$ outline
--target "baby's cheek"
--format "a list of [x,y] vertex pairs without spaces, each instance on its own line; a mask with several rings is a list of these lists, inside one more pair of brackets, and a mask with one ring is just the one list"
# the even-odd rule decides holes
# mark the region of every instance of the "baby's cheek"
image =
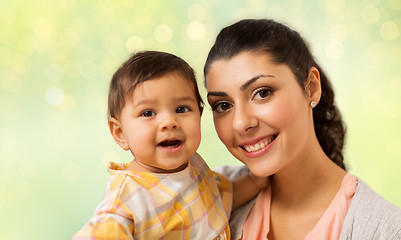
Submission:
[[196,147],[199,147],[201,140],[201,133],[200,128],[195,128],[190,132],[191,136],[190,134],[191,139]]

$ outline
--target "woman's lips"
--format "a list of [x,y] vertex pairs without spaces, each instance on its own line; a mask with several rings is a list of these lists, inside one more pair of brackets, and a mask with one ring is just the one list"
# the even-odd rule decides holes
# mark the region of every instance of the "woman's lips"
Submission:
[[278,134],[274,134],[263,138],[245,143],[241,145],[240,145],[244,152],[246,156],[251,157],[258,157],[264,154],[274,145],[275,141],[277,138]]

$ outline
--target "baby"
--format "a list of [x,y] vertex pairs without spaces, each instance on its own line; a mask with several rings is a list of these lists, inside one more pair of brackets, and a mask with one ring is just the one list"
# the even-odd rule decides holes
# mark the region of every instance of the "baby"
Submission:
[[74,239],[217,239],[230,239],[228,221],[231,211],[255,197],[259,191],[267,185],[267,178],[261,178],[248,174],[231,182],[225,177],[210,170],[204,160],[196,152],[201,140],[201,116],[203,108],[203,102],[199,93],[193,69],[182,59],[169,53],[153,51],[144,51],[133,55],[114,73],[110,86],[108,104],[108,115],[110,131],[116,143],[124,150],[130,150],[134,158],[130,163],[109,163],[110,176],[106,192],[94,215],[86,225],[71,238]]

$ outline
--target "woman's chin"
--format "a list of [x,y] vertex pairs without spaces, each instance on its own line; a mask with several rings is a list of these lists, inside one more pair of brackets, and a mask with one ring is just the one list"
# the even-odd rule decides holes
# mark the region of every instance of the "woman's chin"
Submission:
[[250,170],[253,174],[259,177],[265,177],[270,176],[274,174],[278,171],[278,166],[273,164],[273,162],[271,161],[265,162],[267,161],[255,161],[255,159],[247,159],[247,161],[242,161]]

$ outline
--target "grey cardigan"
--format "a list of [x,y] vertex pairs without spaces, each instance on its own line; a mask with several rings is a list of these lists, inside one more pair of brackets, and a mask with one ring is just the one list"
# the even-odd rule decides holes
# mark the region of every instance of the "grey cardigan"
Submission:
[[[340,239],[349,240],[353,239],[354,240],[385,240],[392,239],[397,240],[401,239],[401,209],[392,204],[377,194],[365,183],[359,179],[357,188],[349,209],[346,216],[340,236]],[[232,212],[230,220],[231,238],[235,240],[239,239],[242,235],[242,227],[247,216],[255,203],[255,198],[244,205]],[[245,166],[223,166],[214,170],[227,176],[228,178],[233,179],[249,172],[248,168]]]

